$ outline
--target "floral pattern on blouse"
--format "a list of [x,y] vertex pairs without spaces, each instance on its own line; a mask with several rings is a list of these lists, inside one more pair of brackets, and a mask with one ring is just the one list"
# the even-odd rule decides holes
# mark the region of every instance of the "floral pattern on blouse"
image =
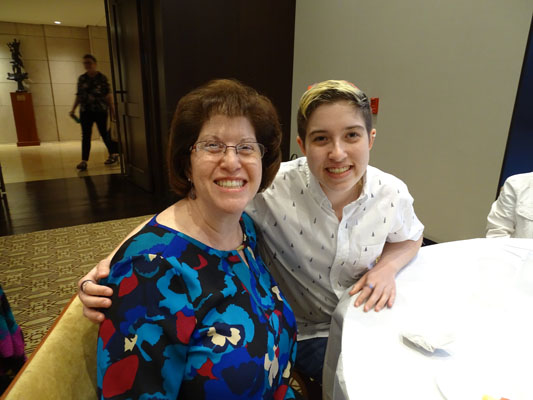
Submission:
[[293,312],[257,253],[255,230],[250,218],[244,213],[240,221],[244,234],[244,251],[248,265],[242,260],[237,251],[222,251],[211,248],[182,233],[158,224],[155,217],[140,231],[126,242],[113,258],[111,271],[104,283],[113,288],[112,307],[105,311],[106,318],[100,327],[98,341],[98,386],[100,399],[144,398],[149,399],[278,399],[293,398],[293,393],[287,384],[296,353],[296,324]]

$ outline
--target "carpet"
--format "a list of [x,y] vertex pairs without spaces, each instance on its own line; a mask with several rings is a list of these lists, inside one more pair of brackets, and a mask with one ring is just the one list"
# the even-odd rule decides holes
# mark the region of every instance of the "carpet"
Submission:
[[77,289],[77,282],[83,276],[101,259],[105,257],[133,228],[149,218],[149,216],[136,217],[75,226],[0,237],[0,281],[17,322],[21,328],[24,336],[27,356],[31,354]]

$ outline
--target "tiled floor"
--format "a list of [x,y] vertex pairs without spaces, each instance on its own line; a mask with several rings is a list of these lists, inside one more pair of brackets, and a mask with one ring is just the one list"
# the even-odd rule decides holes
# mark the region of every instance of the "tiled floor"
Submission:
[[5,183],[24,182],[53,179],[111,174],[121,173],[120,164],[103,165],[108,156],[104,143],[100,140],[93,140],[92,142],[90,158],[87,171],[81,172],[75,168],[81,159],[81,140],[79,141],[51,142],[45,142],[38,146],[30,146],[18,147],[14,144],[0,144],[0,160]]

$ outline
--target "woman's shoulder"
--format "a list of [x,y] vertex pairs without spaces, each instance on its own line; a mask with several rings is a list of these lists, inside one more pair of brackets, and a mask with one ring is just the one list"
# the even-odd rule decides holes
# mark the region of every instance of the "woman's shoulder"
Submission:
[[[157,279],[166,276],[166,279],[175,274],[182,274],[188,265],[182,263],[183,257],[189,257],[190,250],[194,248],[191,244],[177,233],[172,231],[166,227],[154,224],[155,218],[153,219],[147,223],[136,233],[121,245],[111,260],[111,268],[109,276],[104,280],[108,283],[118,284],[125,278],[131,275],[133,270],[143,275],[150,276]],[[169,275],[166,272],[173,269],[174,274]]]
[[131,239],[135,238],[135,241],[138,242],[140,238],[144,239],[142,241],[148,245],[158,243],[168,244],[174,235],[175,236],[176,231],[163,224],[158,223],[156,214],[134,235],[133,235]]
[[166,227],[156,223],[156,215],[151,220],[146,223],[141,229],[122,244],[113,258],[112,263],[128,258],[139,255],[148,254],[162,254],[167,247],[174,241],[176,240],[176,234]]

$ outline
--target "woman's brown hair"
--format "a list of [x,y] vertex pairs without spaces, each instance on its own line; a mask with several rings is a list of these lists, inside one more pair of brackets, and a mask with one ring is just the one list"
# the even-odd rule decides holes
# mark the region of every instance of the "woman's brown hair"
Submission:
[[277,113],[271,101],[266,97],[259,94],[253,89],[235,80],[225,79],[211,81],[195,89],[180,99],[175,112],[171,126],[167,160],[169,171],[169,183],[174,192],[181,197],[186,197],[192,187],[190,180],[190,148],[196,141],[205,122],[215,115],[223,115],[229,117],[246,117],[254,128],[257,141],[265,146],[266,151],[262,161],[262,178],[259,191],[266,189],[273,180],[279,168],[281,160],[280,144],[282,135]]

